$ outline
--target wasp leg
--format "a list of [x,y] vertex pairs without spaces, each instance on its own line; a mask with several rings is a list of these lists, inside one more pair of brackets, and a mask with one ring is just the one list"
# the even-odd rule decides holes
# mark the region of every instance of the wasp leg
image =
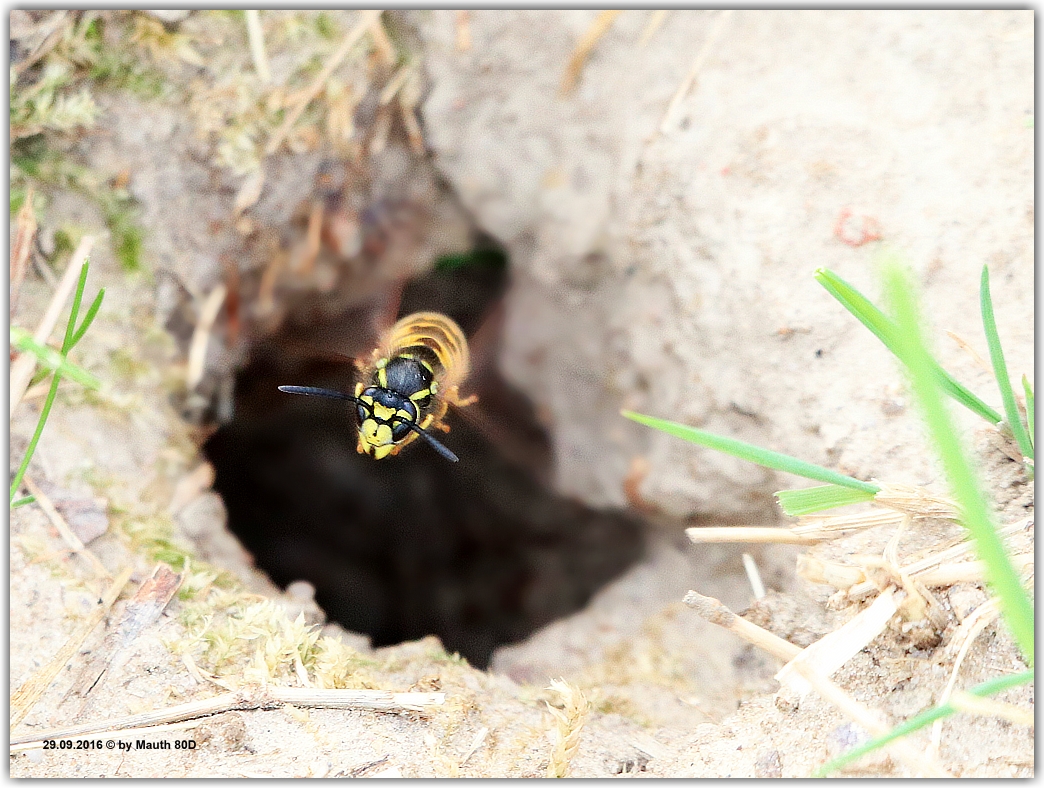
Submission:
[[474,394],[462,399],[458,387],[454,386],[446,392],[446,401],[451,405],[457,408],[461,408],[466,407],[479,401],[478,395]]

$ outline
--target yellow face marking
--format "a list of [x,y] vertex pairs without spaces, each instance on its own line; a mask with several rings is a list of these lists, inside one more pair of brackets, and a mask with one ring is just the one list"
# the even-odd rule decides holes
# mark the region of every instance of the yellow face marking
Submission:
[[399,418],[397,419],[404,422],[408,422],[412,421],[412,416],[408,411],[400,409],[396,412],[395,416]]
[[395,409],[378,403],[373,403],[372,406],[374,416],[382,421],[389,421],[395,413]]
[[362,442],[375,459],[381,459],[387,456],[394,447],[392,440],[392,431],[389,425],[379,423],[373,419],[365,419],[360,428],[360,434]]

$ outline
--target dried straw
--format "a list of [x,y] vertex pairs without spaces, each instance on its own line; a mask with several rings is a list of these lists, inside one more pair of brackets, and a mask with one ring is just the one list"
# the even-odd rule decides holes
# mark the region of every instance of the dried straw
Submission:
[[[95,240],[93,236],[85,236],[74,252],[58,286],[32,338],[40,345],[46,344],[62,310],[66,301],[75,289],[82,267],[92,248]],[[14,411],[25,392],[32,377],[36,361],[35,356],[29,353],[24,353],[11,365],[10,376],[10,416],[13,417]]]
[[546,704],[548,710],[556,721],[556,740],[547,769],[547,777],[563,778],[567,775],[570,762],[579,748],[581,734],[589,709],[589,704],[583,693],[577,688],[560,679],[552,679],[549,689],[559,694],[563,707],[559,709]]
[[117,576],[100,601],[97,607],[62,647],[51,661],[33,675],[12,694],[10,705],[10,726],[12,730],[20,724],[58,674],[81,647],[83,643],[108,612],[129,580],[133,570],[129,566]]

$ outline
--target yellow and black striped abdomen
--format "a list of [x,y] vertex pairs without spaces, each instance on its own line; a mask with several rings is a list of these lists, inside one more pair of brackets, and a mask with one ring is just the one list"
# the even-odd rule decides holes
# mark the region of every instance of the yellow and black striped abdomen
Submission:
[[469,376],[470,356],[465,336],[457,324],[445,315],[433,312],[418,312],[400,319],[389,331],[380,351],[385,359],[414,352],[430,364],[440,387],[443,391],[459,385]]

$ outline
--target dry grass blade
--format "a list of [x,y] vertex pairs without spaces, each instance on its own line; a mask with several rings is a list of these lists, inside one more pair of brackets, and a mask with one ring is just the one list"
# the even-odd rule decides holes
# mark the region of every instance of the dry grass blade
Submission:
[[135,595],[128,603],[118,624],[107,635],[101,646],[93,652],[59,705],[81,701],[73,719],[80,719],[89,711],[92,700],[98,696],[90,694],[101,686],[114,661],[121,656],[128,657],[130,645],[146,628],[158,619],[181,583],[182,576],[173,572],[167,565],[160,563],[155,568],[150,577],[141,584]]
[[373,27],[380,24],[381,9],[360,11],[359,21],[350,31],[339,49],[333,54],[324,67],[305,91],[301,93],[296,105],[290,109],[283,122],[273,135],[265,150],[265,155],[271,155],[277,151],[292,128],[311,101],[324,89],[333,73],[341,64],[358,41]]
[[[785,669],[789,668],[825,699],[833,704],[850,719],[876,735],[882,735],[890,729],[870,710],[858,703],[827,677],[817,672],[815,664],[821,659],[813,653],[811,659],[800,659],[806,651],[739,617],[718,600],[690,591],[685,598],[685,603],[696,610],[702,617],[733,632],[748,641],[789,662]],[[948,777],[945,771],[931,760],[918,753],[906,742],[895,742],[892,746],[896,756],[917,773],[935,777]],[[882,608],[886,608],[887,603],[882,603]],[[834,655],[827,653],[828,658]]]
[[10,266],[10,299],[9,312],[12,316],[16,313],[19,291],[27,270],[33,243],[38,227],[33,205],[34,191],[31,185],[27,191],[23,204],[17,215],[15,238],[12,247]]
[[982,716],[997,717],[1016,724],[1033,728],[1035,724],[1033,712],[1013,705],[988,698],[982,698],[963,691],[956,691],[949,701],[954,707],[963,712],[970,713]]
[[379,690],[319,690],[307,688],[273,687],[258,687],[254,686],[197,701],[111,720],[102,720],[61,728],[33,732],[10,738],[11,746],[50,739],[67,738],[172,723],[236,710],[273,709],[288,705],[316,708],[364,709],[387,712],[422,711],[445,703],[445,692],[417,692],[395,693]]
[[[32,338],[40,345],[46,344],[67,300],[76,287],[82,267],[92,248],[95,240],[93,236],[85,236],[74,252],[66,270]],[[10,376],[10,415],[13,416],[14,411],[25,392],[32,377],[36,361],[32,354],[24,353],[11,365]]]
[[[827,584],[846,591],[849,598],[858,599],[878,590],[879,584],[870,579],[867,570],[862,567],[823,561],[805,556],[799,556],[797,563],[798,575],[811,582]],[[907,566],[896,577],[903,575],[915,578],[927,588],[944,587],[964,582],[983,584],[985,565],[982,561],[962,561],[942,564],[912,573]],[[1034,554],[1027,552],[1010,555],[1010,559],[1016,572],[1023,573],[1034,566]],[[871,570],[881,569],[880,562],[871,560],[866,563]]]
[[108,612],[129,580],[133,570],[128,567],[117,576],[101,600],[98,606],[62,647],[51,661],[32,676],[12,694],[10,705],[10,725],[12,730],[19,725],[62,669],[79,650],[83,643]]
[[[876,713],[855,700],[838,685],[827,677],[817,673],[807,665],[801,664],[796,667],[801,675],[819,695],[832,704],[848,718],[875,736],[881,736],[890,732],[890,727],[881,720]],[[889,751],[916,774],[928,777],[943,778],[951,776],[932,758],[905,740],[895,740],[888,745]]]
[[262,83],[267,86],[271,81],[271,73],[269,68],[262,27],[260,21],[260,12],[256,10],[245,10],[248,37],[251,54],[255,69]]
[[22,481],[58,532],[64,541],[74,553],[81,555],[89,561],[98,577],[111,577],[111,575],[100,561],[83,543],[70,527],[49,498],[30,477],[25,476]]
[[581,38],[571,56],[563,77],[560,89],[560,95],[564,97],[569,95],[575,88],[579,80],[581,72],[591,52],[598,42],[608,31],[616,19],[622,12],[621,10],[602,10]]
[[767,594],[759,571],[756,563],[752,556],[747,553],[743,553],[741,557],[745,571],[752,588],[753,595],[756,600],[760,600]]
[[12,69],[15,75],[20,75],[48,54],[61,40],[67,26],[73,22],[68,10],[61,10],[55,12],[52,18],[48,20],[46,24],[53,25],[53,30],[33,53],[23,61],[13,66]]
[[968,342],[954,332],[946,329],[945,332],[960,348],[969,354],[978,366],[992,376],[993,372],[992,366],[983,359]]
[[[960,668],[974,641],[984,628],[997,618],[1000,613],[999,599],[994,598],[981,605],[963,621],[950,641],[949,648],[959,648],[953,664],[948,682],[937,705],[943,705],[949,700],[954,691]],[[933,724],[932,737],[933,747],[938,748],[941,738],[943,720],[938,720]]]
[[878,636],[898,610],[894,589],[890,588],[883,593],[869,606],[838,629],[826,635],[803,650],[776,674],[776,680],[800,694],[805,694],[813,688],[804,677],[810,672],[827,677],[831,675]]
[[467,10],[457,10],[455,14],[456,38],[456,43],[457,51],[462,52],[466,52],[471,49],[472,43],[470,28],[470,12]]
[[668,106],[659,127],[659,133],[664,134],[669,130],[678,107],[691,89],[700,71],[709,57],[714,45],[723,32],[725,25],[733,9],[722,9],[718,14],[714,24],[709,33],[706,40],[693,60],[689,70]]
[[560,679],[551,681],[550,689],[559,695],[563,708],[559,709],[546,704],[548,710],[556,721],[556,742],[547,769],[547,777],[563,778],[568,774],[569,764],[579,748],[581,733],[590,708],[586,698],[579,689]]
[[771,527],[741,526],[725,526],[723,527],[694,527],[685,529],[686,534],[691,541],[698,544],[719,543],[775,543],[810,545],[824,540],[819,537],[800,534],[791,529]]
[[808,545],[839,538],[869,528],[896,525],[902,521],[904,515],[896,511],[871,511],[850,515],[827,515],[805,516],[799,519],[800,524],[791,528],[744,526],[702,527],[685,529],[690,540],[697,544],[716,543],[775,543]]
[[639,49],[644,49],[655,33],[659,30],[669,13],[669,10],[653,10],[640,38],[638,45]]
[[468,750],[459,763],[459,767],[463,767],[484,743],[490,731],[488,727],[482,726],[476,733]]
[[881,489],[874,497],[875,503],[918,518],[938,518],[958,522],[961,518],[959,507],[951,498],[935,495],[922,488],[908,485],[881,483]]
[[692,608],[703,618],[709,622],[727,629],[748,642],[772,654],[785,662],[791,661],[801,653],[801,648],[758,626],[740,617],[717,599],[705,596],[690,590],[684,598],[685,604]]
[[191,341],[188,359],[187,374],[187,386],[190,391],[202,380],[205,369],[206,353],[211,333],[227,294],[227,289],[224,284],[218,284],[208,295],[201,310],[199,321],[195,328]]

